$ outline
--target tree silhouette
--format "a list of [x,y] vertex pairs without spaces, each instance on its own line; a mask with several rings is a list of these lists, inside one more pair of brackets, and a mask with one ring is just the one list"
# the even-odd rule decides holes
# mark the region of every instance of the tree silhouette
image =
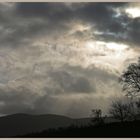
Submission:
[[129,118],[130,112],[130,107],[129,109],[130,106],[128,104],[124,103],[123,104],[121,100],[116,100],[118,101],[113,102],[109,111],[110,114],[116,119],[121,120],[119,121],[123,122]]
[[140,92],[140,57],[137,63],[133,63],[128,66],[126,71],[124,71],[119,80],[122,84],[123,86],[123,90],[127,92],[126,96],[127,94],[127,96],[132,98],[138,96]]
[[90,110],[92,111],[91,118],[92,116],[92,122],[95,123],[99,124],[104,123],[104,121],[102,117],[102,110],[100,109],[94,109]]
[[136,107],[137,111],[136,109],[138,115],[139,113],[140,115],[140,99],[138,99],[135,103]]

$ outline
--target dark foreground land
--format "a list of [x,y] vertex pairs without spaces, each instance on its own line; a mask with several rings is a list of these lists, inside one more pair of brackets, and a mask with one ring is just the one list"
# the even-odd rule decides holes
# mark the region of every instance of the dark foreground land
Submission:
[[81,127],[71,126],[67,128],[49,129],[49,130],[38,133],[34,133],[22,136],[25,137],[35,138],[37,137],[41,138],[42,137],[63,138],[61,137],[66,138],[85,138],[85,137],[88,138],[136,138],[140,137],[140,121],[134,121],[132,122],[122,122],[124,123],[119,122],[107,124],[102,124],[95,126],[90,125],[90,126]]
[[134,138],[140,137],[140,120],[135,121],[123,122],[123,123],[113,119],[114,118],[108,117],[102,122],[98,123],[91,121],[91,118],[83,118],[75,119],[64,116],[48,114],[44,115],[39,115],[19,114],[14,114],[12,115],[11,115],[0,117],[0,138],[52,138],[76,138],[74,137],[81,138],[111,138],[119,138],[123,137],[125,138],[136,137]]

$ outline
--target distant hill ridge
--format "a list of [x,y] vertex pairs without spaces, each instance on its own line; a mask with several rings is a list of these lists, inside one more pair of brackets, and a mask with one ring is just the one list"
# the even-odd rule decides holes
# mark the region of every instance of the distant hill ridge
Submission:
[[33,132],[40,132],[43,130],[49,129],[50,128],[67,127],[73,124],[78,125],[85,125],[89,123],[90,121],[90,119],[89,118],[77,119],[73,119],[65,116],[52,114],[49,114],[33,115],[21,113],[17,113],[19,114],[14,114],[5,116],[1,116],[0,119],[0,137],[8,137],[12,136],[21,135]]
[[[46,130],[52,128],[67,127],[72,125],[81,126],[85,126],[91,124],[91,118],[78,118],[76,119],[61,115],[51,114],[42,114],[36,115],[21,113],[17,113],[19,114],[13,114],[5,116],[1,116],[0,119],[0,137],[9,137],[23,135],[35,132],[40,132],[44,130]],[[117,121],[110,117],[107,117],[105,120],[106,123],[115,122]]]

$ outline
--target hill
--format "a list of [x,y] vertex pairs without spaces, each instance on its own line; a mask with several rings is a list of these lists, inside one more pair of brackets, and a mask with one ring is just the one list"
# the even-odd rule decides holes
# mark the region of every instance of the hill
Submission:
[[37,115],[19,114],[14,114],[12,115],[11,115],[0,117],[0,137],[9,137],[18,135],[22,135],[33,132],[40,132],[47,129],[51,128],[66,127],[67,127],[73,124],[81,126],[81,125],[85,125],[91,122],[89,118],[77,119],[73,119],[65,116],[49,114],[43,115]]
[[[45,130],[52,129],[63,128],[67,128],[70,126],[82,127],[89,126],[91,123],[91,118],[80,118],[76,119],[60,115],[51,114],[37,115],[32,115],[20,113],[18,114],[14,114],[0,117],[0,137],[8,137],[21,136],[32,133],[39,133]],[[105,119],[106,124],[107,123],[115,122],[118,121],[110,117],[109,117]],[[93,125],[93,122],[92,123]]]

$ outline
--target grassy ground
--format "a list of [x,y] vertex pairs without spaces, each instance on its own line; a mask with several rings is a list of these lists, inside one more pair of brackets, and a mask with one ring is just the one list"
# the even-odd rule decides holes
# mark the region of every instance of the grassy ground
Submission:
[[62,138],[60,137],[67,138],[80,138],[84,137],[95,138],[99,137],[106,138],[128,138],[132,137],[130,138],[136,137],[134,138],[140,137],[140,121],[133,121],[129,122],[119,122],[107,124],[102,124],[94,126],[93,125],[85,126],[81,127],[71,126],[67,128],[51,129],[42,132],[36,133],[32,133],[21,137],[33,137],[31,138],[39,137],[43,137]]

